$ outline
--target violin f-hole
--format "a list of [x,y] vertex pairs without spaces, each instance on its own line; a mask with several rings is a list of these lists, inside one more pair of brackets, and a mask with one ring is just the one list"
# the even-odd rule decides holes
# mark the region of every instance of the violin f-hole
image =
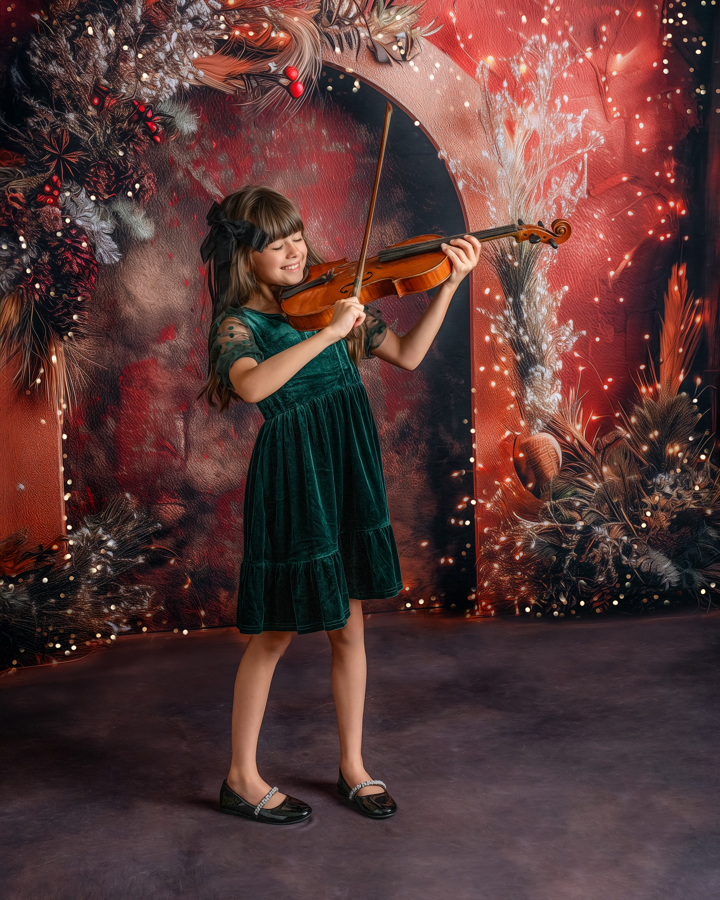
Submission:
[[[347,296],[351,296],[357,282],[352,282],[344,285],[339,289],[339,293]],[[369,270],[363,274],[362,285],[373,277],[373,270]],[[358,291],[358,300],[359,298],[360,291]]]

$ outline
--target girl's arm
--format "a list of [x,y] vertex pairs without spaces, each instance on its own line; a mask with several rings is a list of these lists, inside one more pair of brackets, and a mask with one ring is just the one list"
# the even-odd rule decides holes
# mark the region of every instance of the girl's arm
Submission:
[[460,282],[478,263],[481,252],[480,241],[469,235],[464,239],[452,240],[451,245],[443,244],[442,248],[452,262],[453,270],[450,276],[441,286],[411,330],[401,337],[388,330],[380,345],[371,351],[372,355],[380,358],[402,369],[414,370],[424,358],[440,328],[452,298]]
[[338,300],[334,307],[332,320],[327,326],[308,339],[300,342],[259,363],[248,357],[239,358],[230,368],[229,377],[235,391],[246,403],[258,403],[279,389],[305,365],[330,345],[340,340],[355,326],[362,324],[366,315],[363,307],[355,297]]

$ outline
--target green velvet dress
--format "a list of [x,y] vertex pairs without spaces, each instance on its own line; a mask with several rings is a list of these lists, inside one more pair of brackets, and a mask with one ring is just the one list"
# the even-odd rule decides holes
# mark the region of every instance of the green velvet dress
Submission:
[[[350,360],[344,339],[323,350],[277,391],[257,404],[265,419],[259,432],[249,464],[244,501],[244,554],[240,570],[237,621],[240,632],[250,634],[271,630],[304,633],[342,628],[349,617],[349,599],[374,599],[394,597],[402,590],[401,570],[389,516],[379,440],[368,398],[356,365]],[[219,377],[232,389],[228,370],[237,359],[248,356],[260,362],[317,333],[295,331],[281,314],[267,314],[245,307],[230,307],[213,323],[210,334],[210,359]],[[378,312],[368,313],[365,356],[383,340],[387,328]]]

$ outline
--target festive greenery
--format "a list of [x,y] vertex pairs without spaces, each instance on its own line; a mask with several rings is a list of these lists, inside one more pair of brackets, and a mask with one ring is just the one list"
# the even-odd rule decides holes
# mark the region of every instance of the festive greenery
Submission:
[[154,591],[150,585],[120,580],[123,575],[144,562],[152,536],[161,526],[135,510],[127,498],[121,497],[109,503],[100,514],[87,516],[72,537],[58,538],[46,547],[27,548],[27,533],[18,532],[0,541],[0,668],[14,667],[77,656],[104,643],[112,643],[118,634],[146,630],[152,616],[162,611],[162,607],[152,603]]
[[558,474],[547,481],[537,499],[520,487],[505,491],[496,504],[497,523],[483,543],[480,560],[480,584],[496,593],[495,609],[559,616],[613,611],[642,612],[684,603],[711,606],[717,599],[720,576],[720,470],[709,461],[709,432],[700,430],[697,401],[677,388],[685,379],[703,325],[699,304],[688,294],[684,268],[675,267],[666,297],[659,372],[652,364],[640,381],[641,399],[613,430],[602,436],[588,436],[589,415],[583,413],[582,398],[574,391],[551,418],[547,430],[561,446],[563,462]]
[[137,240],[152,234],[141,208],[157,190],[151,162],[153,145],[195,131],[194,117],[179,101],[191,88],[208,87],[237,96],[239,113],[253,116],[270,107],[277,115],[301,103],[320,71],[322,37],[335,47],[366,45],[380,63],[393,64],[416,55],[428,30],[417,25],[423,3],[405,6],[379,0],[361,6],[340,0],[260,2],[256,0],[54,0],[43,7],[36,31],[17,50],[11,61],[0,111],[0,361],[14,363],[16,387],[27,392],[41,385],[51,400],[71,402],[70,384],[83,373],[82,337],[86,335],[98,264],[114,263],[121,257],[112,236],[118,220],[126,223]]

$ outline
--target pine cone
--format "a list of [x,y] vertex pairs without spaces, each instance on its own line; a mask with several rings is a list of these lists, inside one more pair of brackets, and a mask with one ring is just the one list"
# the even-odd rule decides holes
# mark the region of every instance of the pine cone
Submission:
[[84,185],[89,194],[94,194],[98,199],[103,201],[112,198],[122,191],[123,183],[127,173],[121,172],[107,160],[99,160],[91,165],[84,179]]
[[147,168],[143,166],[133,178],[132,185],[136,199],[141,203],[146,203],[157,191],[157,186],[155,174]]
[[62,220],[60,210],[55,206],[45,206],[37,214],[38,219],[46,232],[56,232],[62,228]]

